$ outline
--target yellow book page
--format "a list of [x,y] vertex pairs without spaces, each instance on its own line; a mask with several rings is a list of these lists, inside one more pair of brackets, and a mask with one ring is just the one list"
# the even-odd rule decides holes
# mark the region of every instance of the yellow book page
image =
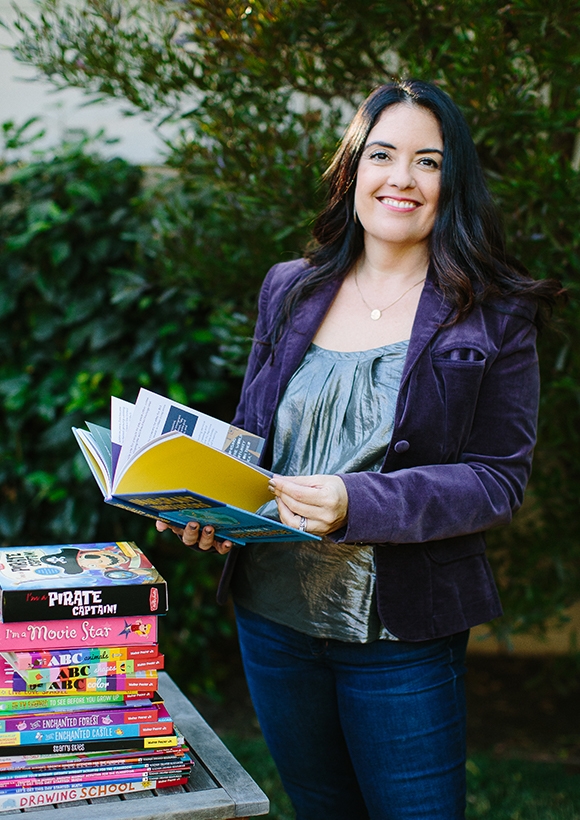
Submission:
[[185,489],[252,512],[274,497],[268,488],[268,476],[235,458],[183,435],[157,440],[154,446],[141,450],[125,468],[114,488],[114,493],[160,492]]

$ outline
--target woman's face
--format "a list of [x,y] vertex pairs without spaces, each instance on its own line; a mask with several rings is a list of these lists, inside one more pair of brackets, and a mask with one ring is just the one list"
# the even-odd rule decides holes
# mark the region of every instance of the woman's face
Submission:
[[435,221],[440,190],[443,153],[443,141],[438,121],[427,109],[404,103],[399,103],[386,108],[369,134],[358,166],[355,191],[355,206],[358,218],[365,232],[365,243],[372,241],[397,245],[401,248],[427,242]]

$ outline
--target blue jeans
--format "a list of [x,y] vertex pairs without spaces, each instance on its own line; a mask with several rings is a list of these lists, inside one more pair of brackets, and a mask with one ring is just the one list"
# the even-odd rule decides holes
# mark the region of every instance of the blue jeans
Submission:
[[310,637],[236,606],[239,638],[247,681],[262,731],[299,820],[463,820],[465,809],[465,722],[464,663],[468,631],[446,638],[417,643],[378,640],[364,645]]

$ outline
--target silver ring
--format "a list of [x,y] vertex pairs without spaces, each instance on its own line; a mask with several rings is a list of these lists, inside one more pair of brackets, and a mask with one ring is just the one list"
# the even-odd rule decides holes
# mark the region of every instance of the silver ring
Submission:
[[307,519],[305,517],[301,516],[300,515],[300,520],[299,529],[302,531],[306,532],[307,523]]

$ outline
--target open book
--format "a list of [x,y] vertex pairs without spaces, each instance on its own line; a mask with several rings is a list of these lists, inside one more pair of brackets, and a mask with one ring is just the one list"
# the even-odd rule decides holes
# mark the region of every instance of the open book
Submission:
[[318,537],[287,526],[257,513],[258,509],[273,498],[267,484],[271,474],[257,465],[264,443],[264,439],[142,388],[135,404],[113,397],[111,401],[111,429],[87,422],[87,429],[73,428],[73,432],[106,502],[133,512],[183,527],[191,520],[215,527],[216,537],[241,545],[252,542],[314,540]]

